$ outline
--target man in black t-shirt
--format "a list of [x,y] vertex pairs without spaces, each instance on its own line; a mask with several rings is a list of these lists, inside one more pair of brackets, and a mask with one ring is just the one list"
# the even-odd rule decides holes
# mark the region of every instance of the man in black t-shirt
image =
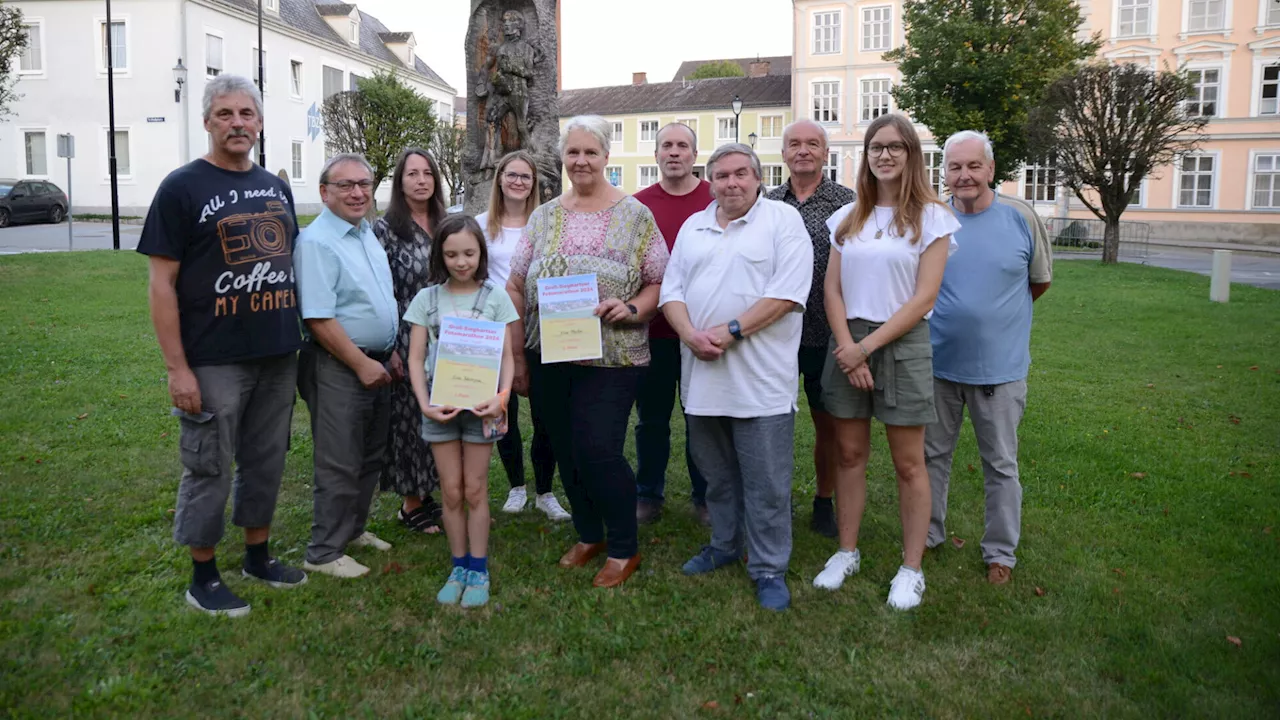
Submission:
[[298,230],[291,191],[285,182],[253,163],[251,153],[262,126],[262,97],[250,79],[222,74],[207,84],[203,100],[204,126],[213,139],[211,153],[172,172],[157,188],[137,250],[150,257],[149,299],[154,327],[165,361],[174,414],[181,418],[180,454],[184,469],[178,495],[174,527],[174,540],[190,547],[194,575],[185,597],[190,605],[211,615],[243,616],[251,607],[221,583],[214,551],[223,534],[225,505],[234,484],[232,523],[244,528],[246,549],[242,575],[281,589],[305,583],[306,574],[270,558],[267,543],[286,457],[295,392],[300,329],[291,257]]

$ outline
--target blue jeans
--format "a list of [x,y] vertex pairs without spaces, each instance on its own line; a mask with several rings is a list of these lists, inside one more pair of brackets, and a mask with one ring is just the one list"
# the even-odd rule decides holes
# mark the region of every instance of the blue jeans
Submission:
[[[661,505],[664,499],[665,475],[671,453],[670,422],[679,390],[681,375],[681,343],[678,339],[650,338],[651,359],[648,371],[641,383],[637,399],[638,422],[635,430],[637,459],[637,494],[640,501]],[[694,505],[705,506],[707,482],[694,463],[689,447],[689,430],[686,422],[685,458],[691,483],[691,497]]]

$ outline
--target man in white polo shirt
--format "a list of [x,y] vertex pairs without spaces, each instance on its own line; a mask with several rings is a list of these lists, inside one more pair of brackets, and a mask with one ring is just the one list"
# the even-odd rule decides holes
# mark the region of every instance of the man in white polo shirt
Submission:
[[784,580],[792,545],[790,503],[802,315],[813,277],[813,247],[800,214],[787,204],[761,197],[761,164],[749,146],[735,143],[719,147],[706,163],[715,202],[683,223],[664,277],[660,300],[665,316],[682,341],[681,399],[686,412],[693,460],[708,480],[706,497],[712,528],[711,542],[682,568],[687,575],[706,573],[735,562],[748,550],[748,573],[756,584],[758,602],[768,610],[785,610],[791,596]]

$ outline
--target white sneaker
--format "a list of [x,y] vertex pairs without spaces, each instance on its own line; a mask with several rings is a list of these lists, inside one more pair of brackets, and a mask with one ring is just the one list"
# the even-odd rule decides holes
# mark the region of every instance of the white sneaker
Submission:
[[535,507],[546,514],[549,519],[556,522],[560,522],[569,520],[573,517],[561,506],[553,493],[547,493],[536,496]]
[[521,513],[527,502],[527,490],[526,486],[512,487],[501,511],[507,513]]
[[393,545],[382,540],[369,531],[365,532],[349,541],[348,545],[352,547],[371,547],[380,551],[389,551]]
[[921,602],[923,593],[926,585],[924,575],[922,571],[912,569],[902,565],[892,582],[887,603],[890,607],[900,610],[909,610],[918,606]]
[[860,567],[860,550],[848,551],[841,549],[828,560],[823,570],[818,574],[813,583],[815,588],[830,590],[834,591],[840,588],[847,577],[858,572]]
[[331,562],[317,565],[309,562],[304,562],[304,569],[309,572],[316,572],[339,578],[354,578],[362,576],[369,572],[369,568],[361,564],[349,556],[344,555]]

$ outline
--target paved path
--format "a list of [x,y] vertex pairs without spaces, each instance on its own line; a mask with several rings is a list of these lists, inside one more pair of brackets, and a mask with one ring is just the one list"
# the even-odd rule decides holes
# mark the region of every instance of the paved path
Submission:
[[[1232,282],[1271,289],[1280,289],[1280,256],[1269,254],[1256,254],[1240,252],[1232,252]],[[1212,251],[1152,245],[1144,264],[1160,267],[1192,272],[1206,276],[1210,275],[1212,266]],[[1101,255],[1057,252],[1053,259],[1098,259]],[[1122,255],[1121,260],[1125,262],[1143,262],[1138,259]]]
[[[0,229],[0,255],[31,252],[67,251],[68,247],[67,223],[56,224],[26,224]],[[110,223],[75,222],[73,226],[74,238],[72,247],[76,250],[112,249],[112,227]],[[120,224],[121,250],[132,250],[136,248],[141,231],[141,225]]]

